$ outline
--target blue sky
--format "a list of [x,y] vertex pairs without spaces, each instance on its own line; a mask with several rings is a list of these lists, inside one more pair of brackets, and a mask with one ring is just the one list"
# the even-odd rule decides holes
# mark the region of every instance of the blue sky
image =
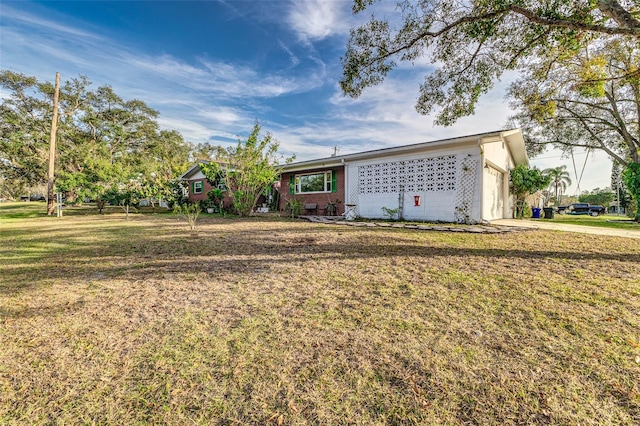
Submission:
[[[212,1],[19,1],[3,0],[0,4],[0,67],[51,81],[59,70],[63,81],[85,74],[95,86],[110,85],[124,99],[139,98],[160,112],[159,123],[164,128],[179,130],[189,142],[227,145],[246,135],[256,119],[281,142],[281,153],[303,160],[329,156],[336,144],[341,154],[503,129],[510,112],[504,97],[507,77],[482,99],[474,116],[461,119],[452,127],[433,127],[433,117],[420,116],[414,109],[420,83],[431,66],[424,60],[402,65],[381,85],[369,89],[357,100],[343,96],[338,84],[341,74],[340,58],[344,53],[350,27],[367,20],[369,14],[351,15],[351,2],[344,0]],[[611,163],[604,154],[589,154],[580,186],[582,190],[610,186]],[[551,150],[530,163],[543,169],[566,164],[573,175],[572,161]],[[395,1],[377,5],[378,13],[393,17]],[[575,157],[579,175],[586,157],[582,152]],[[570,194],[574,193],[577,180],[574,175]]]

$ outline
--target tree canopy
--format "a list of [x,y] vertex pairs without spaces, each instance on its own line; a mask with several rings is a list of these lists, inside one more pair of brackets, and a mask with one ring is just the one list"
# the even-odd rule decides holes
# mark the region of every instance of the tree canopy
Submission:
[[[61,85],[56,160],[56,189],[67,193],[67,199],[71,201],[76,197],[98,198],[111,189],[125,188],[134,180],[139,187],[160,187],[185,169],[191,148],[177,131],[160,130],[156,121],[158,113],[140,100],[126,100],[117,95],[110,86],[103,86],[90,91],[91,84],[86,77],[80,76]],[[32,186],[45,181],[52,111],[53,85],[48,82],[39,82],[36,78],[5,70],[0,72],[0,86],[9,93],[0,106],[0,172],[5,182],[9,181],[14,186]]]
[[[224,149],[215,150],[218,156],[217,161],[199,164],[201,169],[209,181],[214,182],[221,176],[233,198],[234,206],[239,216],[247,216],[251,214],[260,196],[270,185],[274,184],[280,175],[282,168],[276,154],[280,145],[269,132],[260,138],[261,126],[256,122],[249,136],[245,139],[239,139],[237,145]],[[293,160],[292,156],[283,161],[287,163]]]
[[[450,125],[460,117],[472,114],[479,97],[489,91],[505,71],[525,68],[530,57],[545,57],[550,49],[571,56],[595,39],[605,40],[621,37],[640,43],[640,24],[637,1],[622,1],[608,0],[567,2],[563,0],[540,1],[524,0],[475,0],[467,2],[452,0],[422,0],[399,2],[399,22],[387,18],[379,19],[372,15],[369,22],[352,30],[345,55],[342,59],[343,77],[340,83],[344,93],[354,97],[359,96],[365,88],[381,83],[390,71],[397,66],[397,61],[413,61],[425,55],[437,68],[426,76],[415,108],[422,114],[428,114],[439,106],[435,124]],[[363,11],[376,0],[355,0],[353,9],[356,14]]]
[[524,213],[523,205],[526,197],[527,196],[545,188],[551,183],[551,176],[545,174],[536,168],[529,168],[529,166],[525,164],[521,164],[510,170],[510,182],[512,191],[515,196],[516,209],[515,210],[518,216],[523,217]]
[[585,191],[578,197],[578,201],[584,203],[588,203],[594,205],[601,205],[607,208],[611,202],[616,200],[616,194],[609,188],[599,189],[601,188],[596,188],[591,191]]
[[510,90],[513,108],[518,111],[514,118],[526,134],[529,152],[534,154],[543,150],[546,145],[551,144],[567,152],[576,147],[603,150],[615,163],[626,166],[629,162],[640,162],[640,54],[639,43],[620,39],[613,39],[605,42],[594,43],[569,58],[559,59],[560,52],[549,51],[546,57],[530,61],[530,66],[520,79],[513,84]]

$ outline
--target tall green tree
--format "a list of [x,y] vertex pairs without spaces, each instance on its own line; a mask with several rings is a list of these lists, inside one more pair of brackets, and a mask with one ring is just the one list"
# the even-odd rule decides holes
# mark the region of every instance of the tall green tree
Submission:
[[[620,1],[610,0],[568,2],[564,0],[474,0],[465,2],[454,0],[405,0],[398,3],[397,16],[387,14],[381,19],[373,15],[368,23],[352,29],[345,56],[342,58],[343,74],[340,84],[346,94],[357,98],[367,87],[381,83],[400,61],[412,62],[425,55],[434,66],[421,86],[416,108],[420,114],[428,114],[437,108],[441,109],[436,118],[436,124],[450,125],[461,117],[472,114],[481,95],[487,93],[507,70],[524,70],[529,66],[528,57],[544,58],[550,50],[557,50],[570,57],[594,40],[606,40],[623,37],[636,43],[640,40],[640,24],[637,0]],[[376,1],[372,0],[354,0],[354,13],[361,13]]]
[[527,196],[545,188],[549,185],[551,178],[536,168],[530,168],[525,164],[521,164],[510,170],[510,182],[515,201],[515,208],[516,216],[522,218],[524,215],[524,203]]
[[542,171],[543,175],[550,178],[550,182],[549,187],[553,191],[555,198],[555,206],[559,205],[560,197],[572,183],[569,174],[566,170],[566,166],[564,165],[558,167],[546,169]]
[[[226,186],[232,195],[235,209],[240,216],[249,216],[253,211],[261,194],[269,187],[274,184],[280,175],[282,170],[277,154],[279,144],[269,132],[260,138],[261,127],[257,122],[246,139],[239,139],[237,145],[220,151],[218,161],[200,164],[201,169],[209,181],[215,181],[221,173]],[[291,162],[295,157],[284,159],[285,163]]]
[[[54,85],[49,82],[40,82],[32,77],[6,70],[0,72],[0,86],[7,92],[0,106],[0,171],[6,178],[17,183],[22,182],[30,186],[39,184],[43,181],[48,163],[49,135],[53,109]],[[64,164],[69,164],[70,170],[74,168],[73,162],[85,153],[77,153],[77,144],[81,144],[82,136],[76,125],[79,112],[84,104],[89,83],[84,76],[64,83],[60,90],[58,134],[59,155],[65,155]]]
[[[68,200],[87,197],[98,199],[108,190],[115,188],[125,188],[133,182],[142,185],[148,184],[155,187],[166,183],[186,168],[190,147],[178,132],[158,129],[157,118],[158,113],[139,100],[124,100],[107,85],[90,91],[91,84],[85,76],[63,83],[60,92],[60,118],[58,128],[56,167],[56,190],[66,192]],[[49,143],[48,135],[52,111],[53,85],[48,82],[38,82],[35,78],[3,70],[0,74],[0,84],[8,93],[0,106],[0,171],[5,182],[32,185],[45,181]]]
[[0,85],[8,94],[0,106],[0,173],[6,182],[12,182],[16,186],[32,186],[43,182],[46,175],[45,167],[48,156],[48,144],[52,111],[52,107],[43,91],[44,87],[33,77],[29,77],[9,71],[2,71],[0,75]]
[[623,172],[622,176],[624,180],[625,184],[632,196],[635,201],[635,220],[640,223],[640,163],[631,163],[626,166]]
[[613,164],[612,168],[611,179],[611,184],[612,192],[614,193],[615,199],[619,204],[618,209],[622,208],[627,212],[633,201],[632,197],[625,185],[624,180],[622,176],[623,168],[617,164]]
[[558,52],[550,51],[546,58],[533,62],[523,78],[512,86],[511,94],[515,101],[512,106],[520,110],[515,119],[523,126],[531,153],[537,153],[549,144],[570,153],[575,147],[603,150],[613,161],[624,169],[625,183],[634,199],[639,199],[625,180],[630,179],[633,186],[635,171],[640,163],[640,43],[619,37],[611,40],[590,42],[587,47],[568,58],[562,58]]

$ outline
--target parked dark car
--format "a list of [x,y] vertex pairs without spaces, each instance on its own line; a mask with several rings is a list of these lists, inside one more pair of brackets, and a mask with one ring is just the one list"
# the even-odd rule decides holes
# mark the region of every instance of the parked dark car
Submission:
[[568,207],[569,206],[558,206],[556,210],[557,213],[560,214],[564,214],[566,211]]
[[566,208],[566,212],[570,214],[581,215],[585,215],[587,214],[593,216],[597,216],[606,212],[606,210],[603,206],[597,205],[591,205],[588,203],[574,203]]

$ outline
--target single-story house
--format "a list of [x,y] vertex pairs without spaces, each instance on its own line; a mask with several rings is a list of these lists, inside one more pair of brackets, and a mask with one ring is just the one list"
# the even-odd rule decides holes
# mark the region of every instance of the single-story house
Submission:
[[178,178],[185,182],[187,186],[188,196],[190,201],[199,201],[207,199],[207,194],[213,187],[202,172],[200,168],[200,163],[210,163],[207,161],[203,160],[195,163],[184,173]]
[[[194,202],[199,201],[206,200],[208,196],[208,192],[214,188],[209,182],[199,167],[201,163],[209,164],[209,161],[201,160],[194,164],[184,173],[178,178],[183,181],[184,181],[187,187],[187,195],[190,201]],[[225,208],[229,208],[233,202],[231,198],[227,193],[223,201]],[[223,181],[214,182],[215,186],[226,191],[226,188]]]
[[337,214],[344,214],[346,209],[352,209],[357,216],[365,218],[385,218],[385,212],[396,211],[398,216],[406,220],[460,222],[475,223],[513,217],[512,207],[513,201],[509,191],[509,170],[520,163],[528,164],[523,135],[518,128],[394,147],[287,164],[283,170],[280,187],[279,207],[282,211],[289,200],[294,197],[304,206],[317,206],[320,213],[329,204],[337,203]]

